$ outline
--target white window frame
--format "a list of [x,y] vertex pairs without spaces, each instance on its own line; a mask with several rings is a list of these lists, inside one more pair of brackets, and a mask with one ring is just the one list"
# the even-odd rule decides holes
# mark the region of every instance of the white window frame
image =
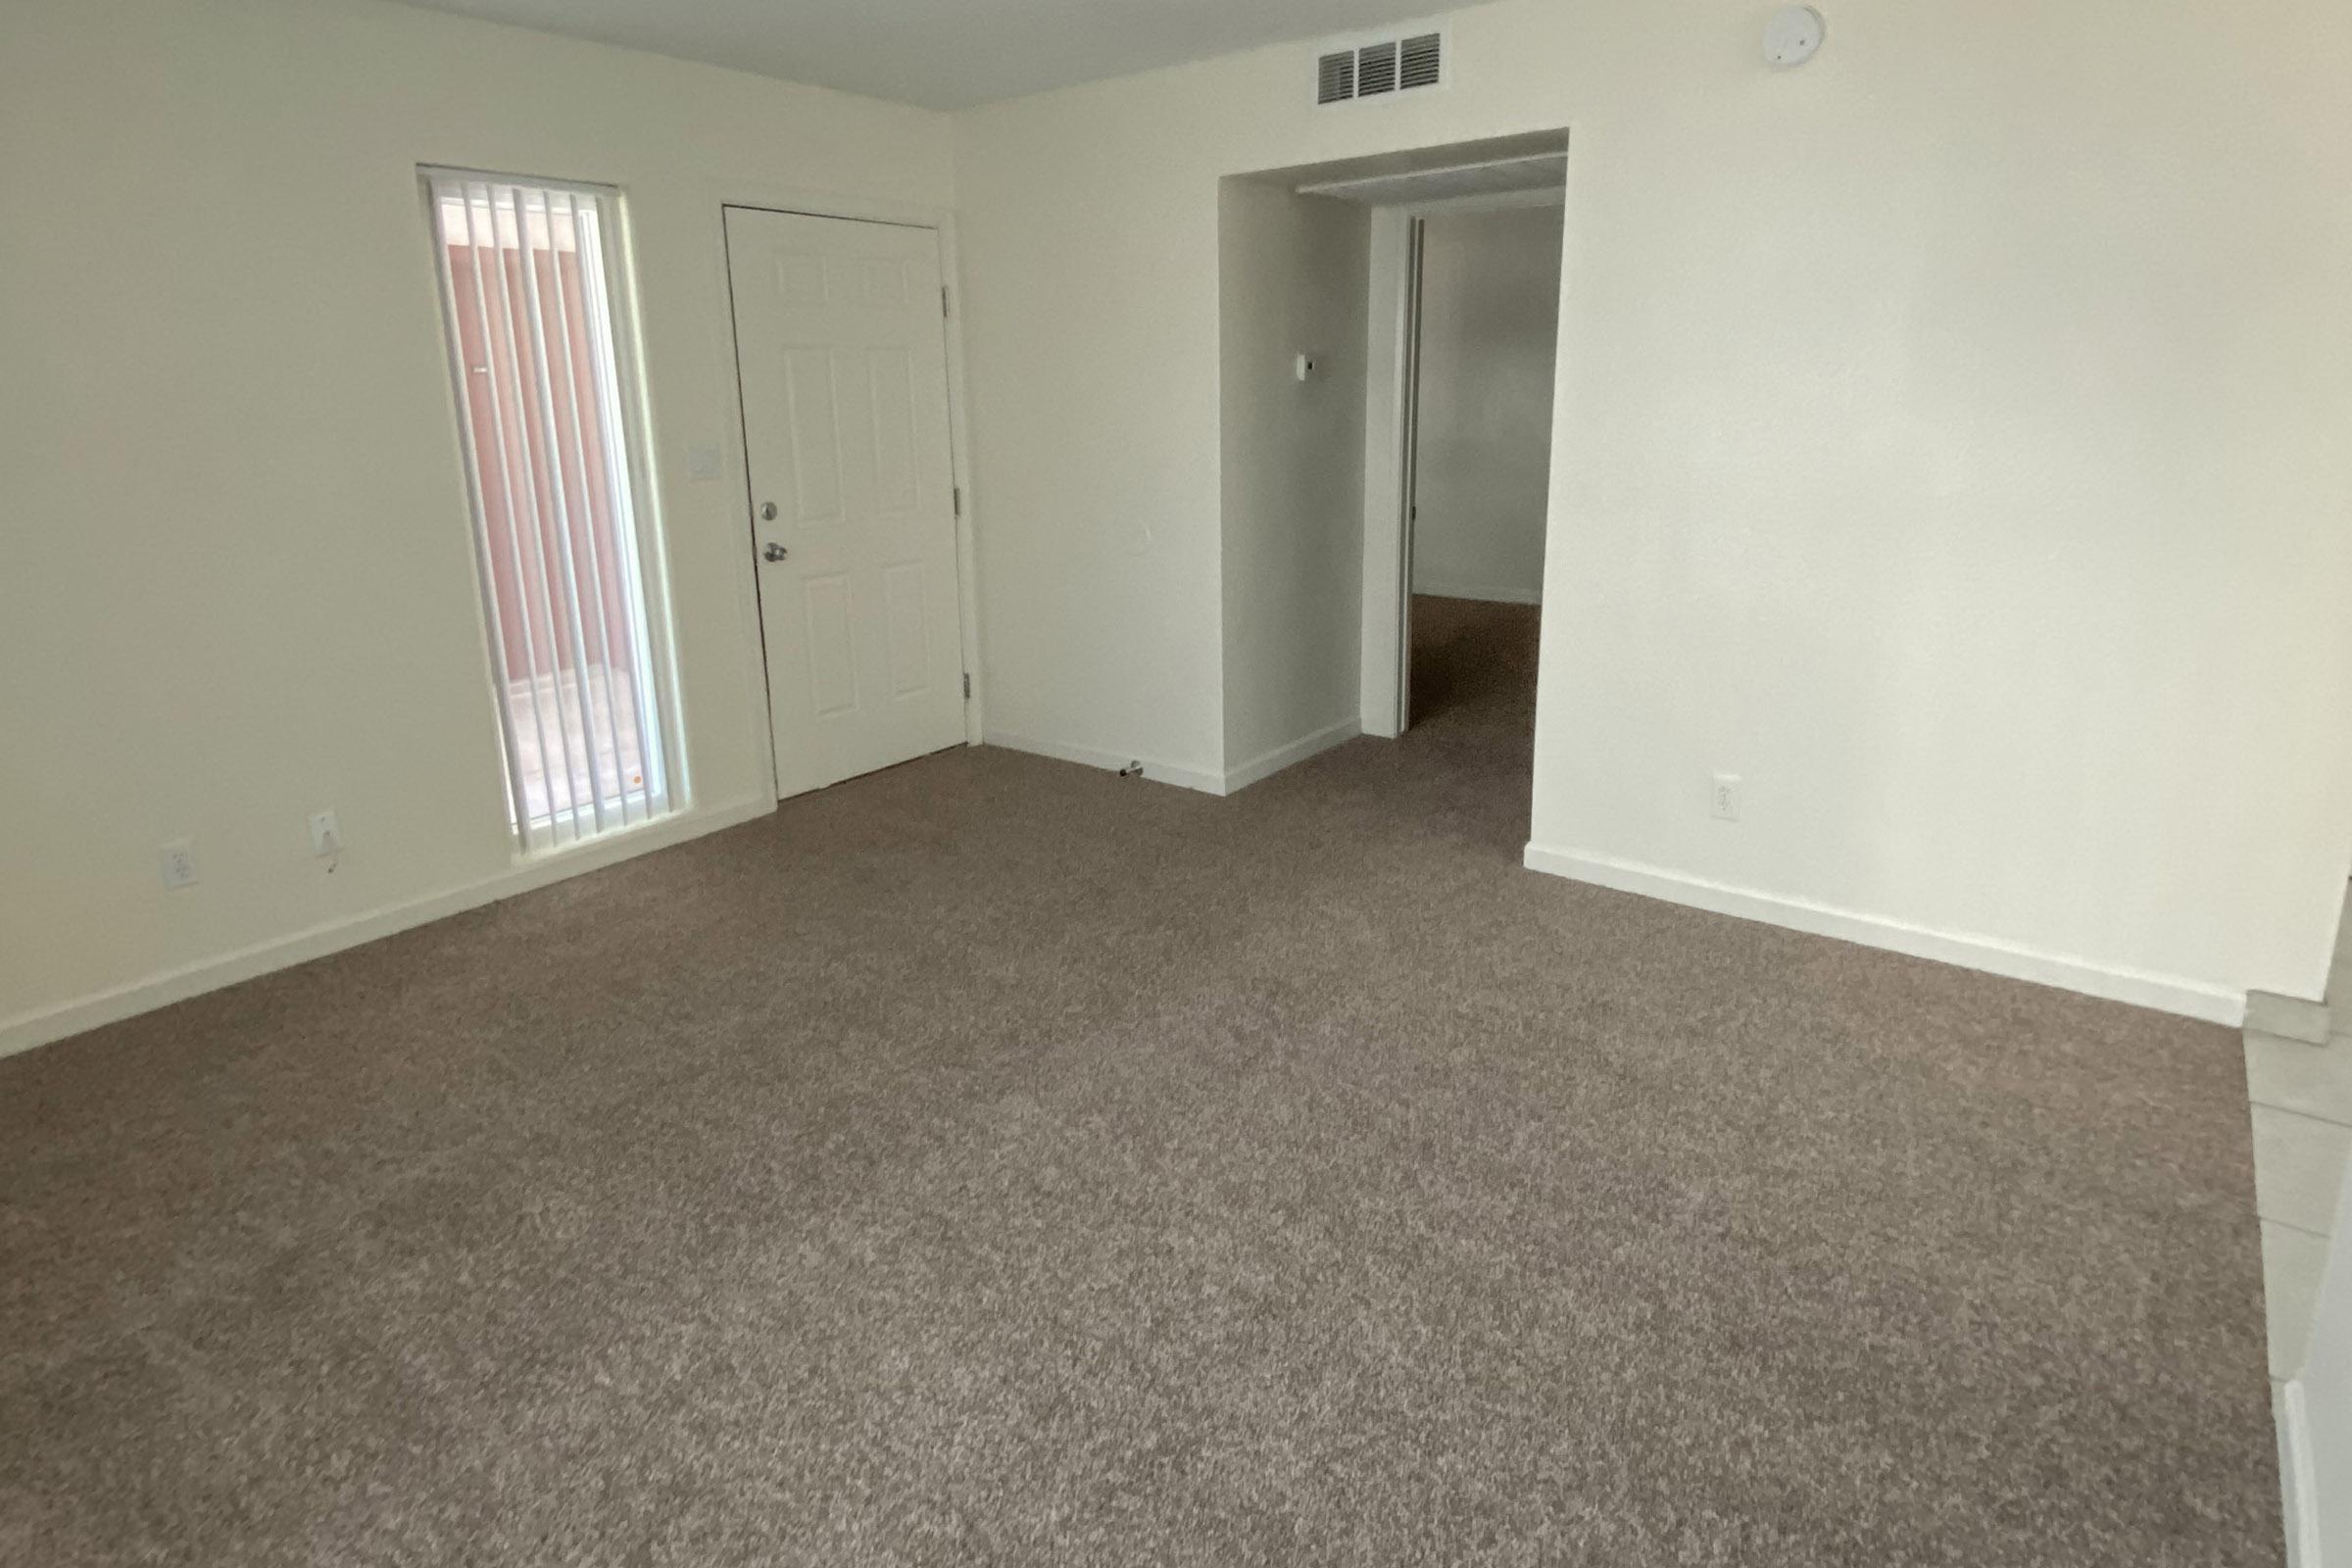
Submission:
[[[612,185],[440,166],[418,166],[418,180],[434,260],[480,593],[480,619],[508,818],[521,858],[572,848],[654,824],[688,808],[691,796],[677,683],[670,575],[655,479],[655,445],[645,388],[633,245],[624,192]],[[485,501],[457,312],[457,299],[439,209],[446,185],[464,185],[469,203],[476,185],[562,194],[593,206],[612,384],[599,425],[617,428],[612,442],[626,471],[625,499],[635,573],[634,592],[642,627],[632,677],[640,697],[637,728],[651,751],[643,788],[560,807],[551,775],[543,786],[550,810],[535,816],[528,808],[511,711]],[[569,739],[564,740],[564,768],[569,773]],[[654,722],[646,724],[644,709],[650,701]],[[550,769],[542,745],[541,770]]]

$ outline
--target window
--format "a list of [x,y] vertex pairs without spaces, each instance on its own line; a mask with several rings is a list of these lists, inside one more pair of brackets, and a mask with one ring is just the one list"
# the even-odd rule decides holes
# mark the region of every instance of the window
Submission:
[[662,815],[671,805],[664,712],[640,538],[636,453],[643,451],[641,422],[620,359],[633,345],[618,241],[618,195],[609,190],[425,171],[501,727],[511,819],[525,850],[567,843]]

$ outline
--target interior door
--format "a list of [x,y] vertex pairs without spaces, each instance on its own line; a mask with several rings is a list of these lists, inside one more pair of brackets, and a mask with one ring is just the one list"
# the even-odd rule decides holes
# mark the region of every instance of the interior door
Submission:
[[787,797],[956,744],[964,739],[960,619],[940,262],[936,231],[927,228],[729,207],[725,218],[757,568],[779,795]]

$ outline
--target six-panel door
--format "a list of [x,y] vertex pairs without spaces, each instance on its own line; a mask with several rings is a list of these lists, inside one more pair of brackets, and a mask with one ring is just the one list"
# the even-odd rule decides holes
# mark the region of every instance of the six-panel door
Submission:
[[959,743],[964,738],[957,567],[939,249],[931,228],[728,208],[726,223],[760,594],[780,796],[792,795]]

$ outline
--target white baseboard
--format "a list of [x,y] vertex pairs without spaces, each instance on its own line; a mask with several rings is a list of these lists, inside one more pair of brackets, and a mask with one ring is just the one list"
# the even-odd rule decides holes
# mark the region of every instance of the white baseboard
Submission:
[[2305,1390],[2300,1380],[2274,1385],[2274,1410],[2278,1428],[2286,1568],[2323,1568],[2315,1465],[2310,1450]]
[[65,1004],[0,1020],[0,1056],[46,1044],[232,984],[294,965],[757,818],[775,810],[775,801],[759,798],[701,808],[572,848],[517,861],[511,869],[471,884],[326,923],[165,971]]
[[1235,768],[1220,773],[1134,757],[1126,754],[999,731],[988,732],[984,743],[1117,772],[1140,760],[1146,779],[1220,796],[1228,795],[1361,733],[1360,721],[1352,715],[1263,754]]
[[1412,583],[1410,591],[1413,595],[1509,604],[1536,605],[1542,602],[1542,589],[1504,586],[1442,585],[1417,580]]
[[2068,956],[2051,954],[1985,937],[1935,930],[1893,919],[1860,913],[1799,898],[1763,893],[1602,856],[1528,843],[1523,862],[1532,869],[1695,907],[2232,1026],[2243,1022],[2245,996],[2209,983],[2100,964]]
[[1117,772],[1140,760],[1145,779],[1212,794],[1225,794],[1222,778],[1217,773],[1094,748],[1066,744],[993,729],[987,732],[982,743]]
[[1298,739],[1268,751],[1224,774],[1222,793],[1231,794],[1322,752],[1355,737],[1363,731],[1359,718],[1350,716],[1325,726]]

